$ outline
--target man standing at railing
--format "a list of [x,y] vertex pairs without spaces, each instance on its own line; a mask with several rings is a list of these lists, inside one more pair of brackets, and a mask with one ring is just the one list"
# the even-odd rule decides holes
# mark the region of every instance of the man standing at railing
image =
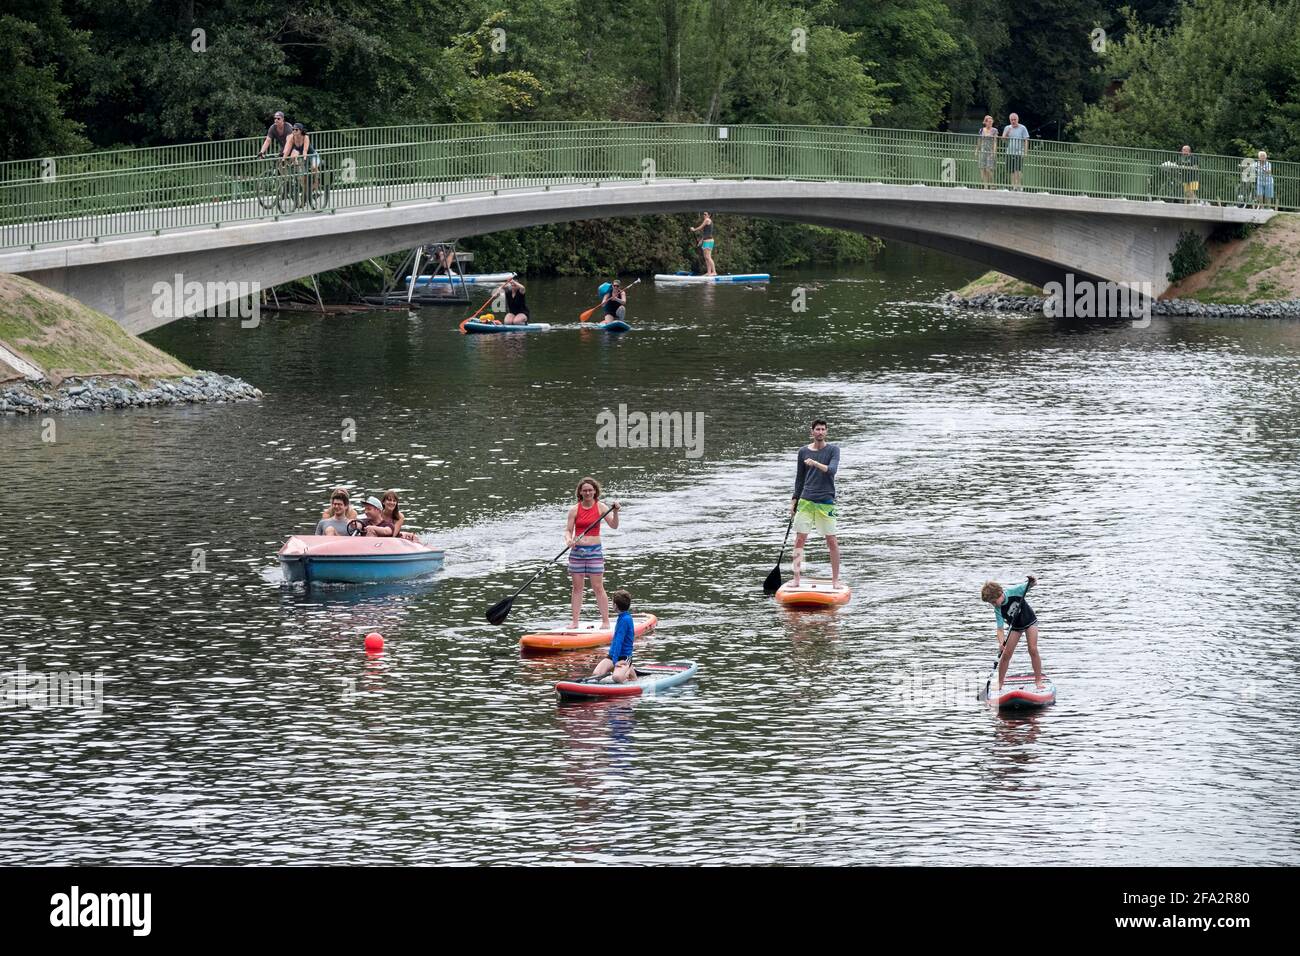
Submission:
[[1255,192],[1259,204],[1267,208],[1277,208],[1274,183],[1273,168],[1266,152],[1261,150],[1257,153]]
[[274,122],[268,129],[266,136],[257,157],[263,159],[274,142],[276,148],[276,155],[279,156],[283,152],[286,141],[292,129],[285,119],[285,114],[281,111],[276,111],[274,115]]
[[1019,123],[1018,113],[1011,113],[1009,117],[1009,123],[1002,131],[1001,138],[1009,140],[1006,148],[1007,168],[1013,189],[1018,191],[1022,189],[1022,171],[1023,163],[1027,150],[1029,135],[1028,129]]

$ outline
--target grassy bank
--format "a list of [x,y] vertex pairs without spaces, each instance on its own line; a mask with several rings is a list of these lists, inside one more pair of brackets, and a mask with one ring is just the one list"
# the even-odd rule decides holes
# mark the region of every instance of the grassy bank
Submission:
[[[1210,239],[1206,244],[1209,260],[1208,266],[1170,286],[1159,298],[1197,301],[1208,304],[1244,305],[1300,298],[1300,214],[1282,213],[1260,227],[1249,230],[1243,237]],[[962,297],[994,293],[1013,295],[1042,295],[1041,289],[998,272],[987,272],[955,292]]]
[[32,365],[55,384],[70,377],[117,375],[142,380],[192,375],[194,370],[127,332],[106,315],[22,277],[0,273],[0,381],[22,377],[18,365]]

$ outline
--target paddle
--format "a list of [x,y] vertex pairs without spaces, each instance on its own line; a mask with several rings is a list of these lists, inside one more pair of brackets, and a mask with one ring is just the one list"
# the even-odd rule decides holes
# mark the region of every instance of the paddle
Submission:
[[765,594],[770,595],[775,594],[782,584],[781,564],[795,514],[791,514],[776,565],[764,581],[763,588]]
[[[587,322],[595,312],[603,306],[604,301],[583,312],[579,316],[580,322]],[[641,280],[639,278],[624,288],[625,291],[638,284]]]
[[[994,662],[983,691],[977,694],[977,701],[987,701],[991,690],[991,683],[998,671],[1006,646],[1009,641],[1012,629],[1008,621],[1007,636],[1002,640],[998,655]],[[1025,591],[1025,595],[1036,582],[1036,578],[1030,576]]]
[[611,506],[594,522],[589,525],[574,541],[574,545],[567,546],[549,562],[529,579],[512,595],[489,608],[485,614],[486,620],[495,625],[500,625],[506,620],[512,607],[514,599],[518,597],[520,593],[589,533],[593,529],[597,527],[615,507]]
[[466,334],[466,324],[476,318],[493,301],[504,286],[504,284],[495,289],[484,303],[476,312],[461,322],[458,327],[461,334]]

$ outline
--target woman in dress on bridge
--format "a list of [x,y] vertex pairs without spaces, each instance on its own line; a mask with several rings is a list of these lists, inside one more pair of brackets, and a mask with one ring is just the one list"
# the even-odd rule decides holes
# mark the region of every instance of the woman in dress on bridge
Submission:
[[984,188],[992,188],[996,159],[998,132],[993,124],[993,119],[992,115],[986,115],[983,120],[983,125],[978,134],[979,138],[976,150],[981,178]]

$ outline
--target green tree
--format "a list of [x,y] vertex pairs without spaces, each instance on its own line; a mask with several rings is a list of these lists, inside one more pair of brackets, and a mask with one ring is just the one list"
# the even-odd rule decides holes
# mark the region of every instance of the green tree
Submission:
[[1142,25],[1132,18],[1123,42],[1109,46],[1104,68],[1123,82],[1115,96],[1082,110],[1072,129],[1083,140],[1136,146],[1159,144],[1174,148],[1188,142],[1196,151],[1233,154],[1267,148],[1276,159],[1300,159],[1300,0],[1190,0],[1177,23],[1168,30]]
[[0,61],[5,65],[0,74],[0,102],[4,102],[4,119],[0,126],[0,160],[8,160],[79,152],[89,146],[82,125],[68,115],[76,100],[71,80],[88,56],[87,34],[74,30],[56,0],[11,0],[8,10],[0,16]]
[[876,0],[872,2],[843,2],[836,6],[834,20],[837,26],[854,35],[853,52],[862,60],[873,64],[873,75],[886,92],[890,104],[879,122],[889,127],[930,129],[937,128],[946,114],[952,97],[954,75],[964,54],[969,57],[971,52],[958,37],[964,29],[945,0]]

